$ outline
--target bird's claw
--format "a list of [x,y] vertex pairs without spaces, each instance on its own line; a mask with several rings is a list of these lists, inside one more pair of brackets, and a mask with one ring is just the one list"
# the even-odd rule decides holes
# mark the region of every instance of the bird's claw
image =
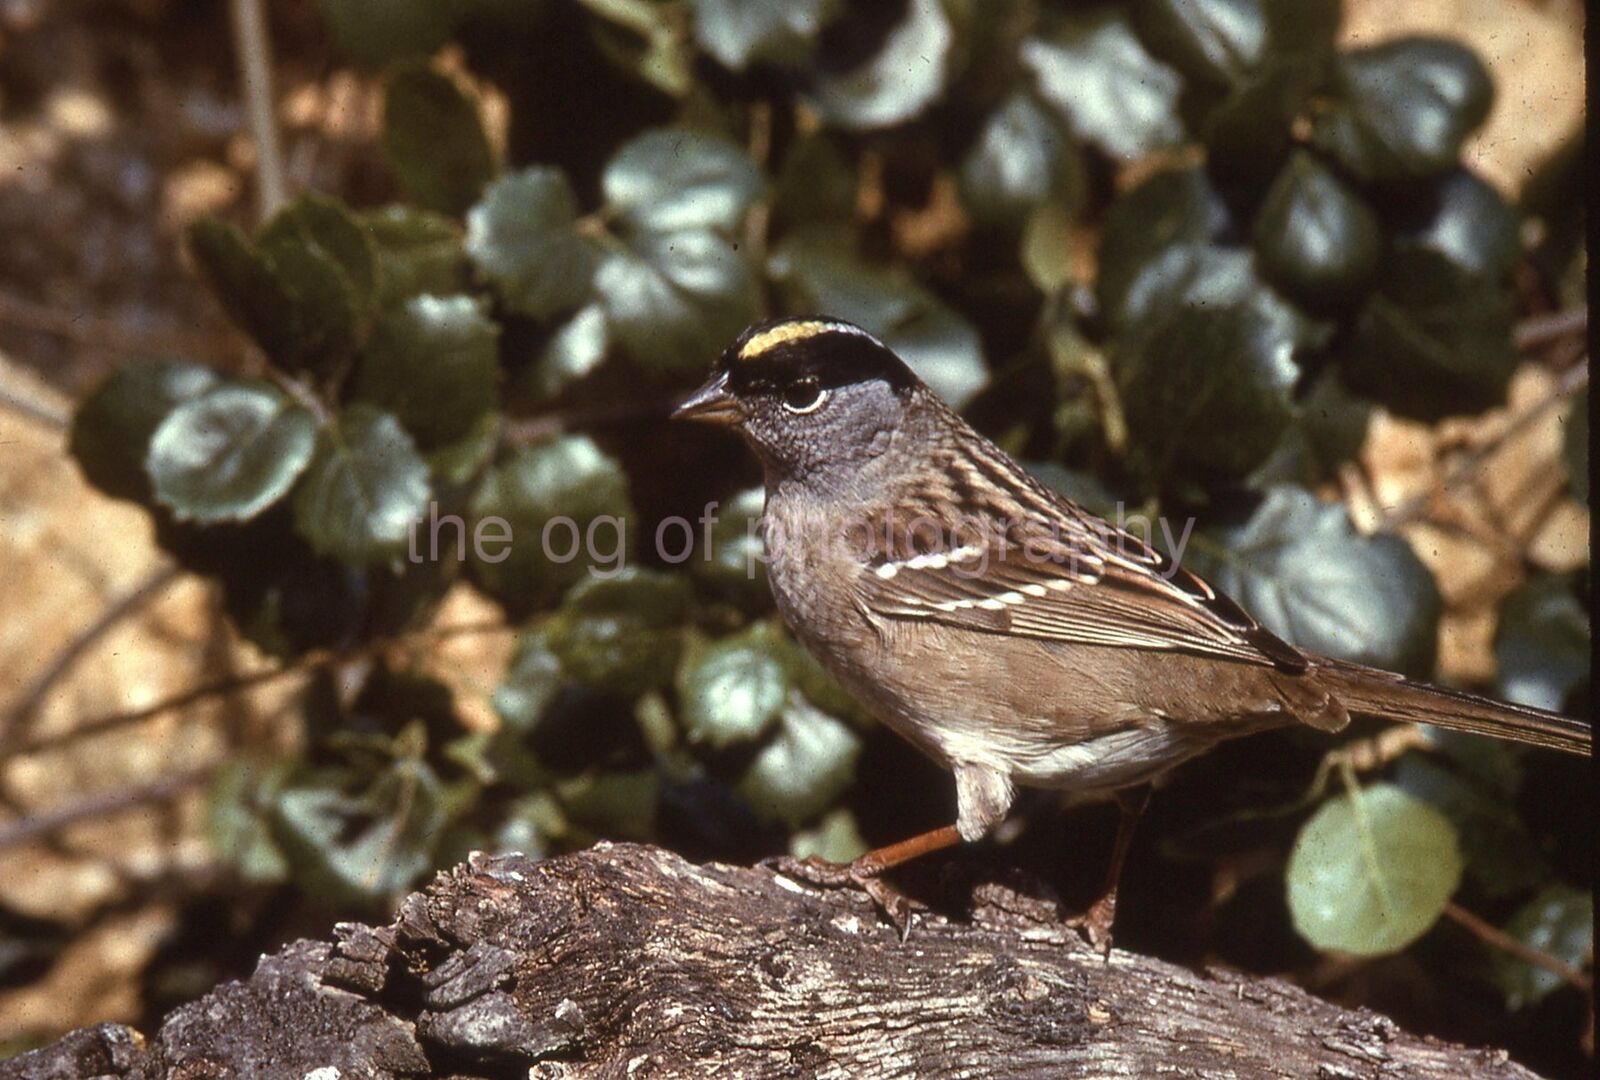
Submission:
[[1108,961],[1112,945],[1112,929],[1116,912],[1116,892],[1112,891],[1101,897],[1080,914],[1064,920],[1067,925],[1080,931],[1092,948],[1101,953],[1103,959]]
[[760,865],[786,877],[827,888],[857,887],[865,892],[894,925],[903,942],[909,935],[916,910],[926,910],[926,906],[896,889],[883,880],[877,867],[859,860],[848,863],[838,863],[814,855],[801,859],[790,856],[779,856],[761,860]]

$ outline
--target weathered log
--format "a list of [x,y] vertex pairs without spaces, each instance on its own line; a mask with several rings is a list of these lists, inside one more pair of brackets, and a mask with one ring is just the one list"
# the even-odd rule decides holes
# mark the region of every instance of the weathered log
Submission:
[[1338,1008],[1282,981],[1218,971],[1197,972],[1117,950],[1107,963],[1061,923],[1055,904],[991,881],[972,888],[965,918],[925,915],[904,944],[859,892],[818,890],[758,869],[695,864],[651,846],[603,844],[580,854],[538,862],[519,856],[475,857],[406,899],[388,926],[339,925],[333,943],[301,941],[261,961],[254,974],[174,1011],[150,1041],[119,1025],[101,1025],[0,1065],[0,1077],[32,1080],[98,1077],[166,1078],[535,1077],[1242,1077],[1525,1078],[1533,1075],[1494,1050],[1473,1050],[1407,1034],[1382,1015]]

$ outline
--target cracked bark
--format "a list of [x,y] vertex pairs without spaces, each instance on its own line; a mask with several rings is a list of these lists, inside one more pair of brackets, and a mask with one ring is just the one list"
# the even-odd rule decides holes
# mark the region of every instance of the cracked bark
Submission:
[[1054,905],[992,881],[971,887],[966,917],[925,916],[904,945],[860,893],[814,891],[760,869],[693,865],[670,853],[639,845],[602,845],[576,855],[536,863],[520,856],[476,857],[405,900],[389,926],[339,925],[333,942],[298,942],[262,960],[254,974],[174,1011],[148,1041],[120,1024],[88,1028],[0,1066],[0,1079],[32,1080],[107,1077],[151,1078],[546,1077],[1144,1077],[1517,1078],[1533,1076],[1497,1051],[1468,1049],[1404,1033],[1383,1015],[1339,1008],[1280,981],[1215,971],[1198,972],[1119,951],[1106,963],[1060,924]]

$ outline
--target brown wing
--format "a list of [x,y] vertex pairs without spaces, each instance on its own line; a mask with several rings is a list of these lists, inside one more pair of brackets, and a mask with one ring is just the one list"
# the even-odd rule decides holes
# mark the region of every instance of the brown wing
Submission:
[[[929,621],[968,629],[1080,644],[1197,653],[1300,672],[1308,666],[1303,654],[1268,631],[1227,597],[1140,540],[1038,484],[996,452],[988,460],[946,466],[996,472],[983,480],[1006,482],[1003,489],[1018,493],[1017,506],[975,508],[960,501],[960,493],[997,488],[956,478],[945,496],[968,508],[964,526],[940,544],[930,544],[931,534],[894,536],[863,567],[856,584],[857,603],[869,617]],[[918,520],[914,506],[903,520]]]

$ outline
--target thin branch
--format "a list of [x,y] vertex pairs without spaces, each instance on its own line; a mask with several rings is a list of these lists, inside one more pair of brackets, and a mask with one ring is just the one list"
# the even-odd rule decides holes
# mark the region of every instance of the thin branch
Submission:
[[260,218],[266,221],[288,200],[280,140],[276,121],[272,83],[272,54],[270,38],[260,0],[232,0],[231,6],[235,45],[251,132],[256,147],[256,165]]
[[1513,344],[1518,352],[1532,351],[1557,340],[1567,337],[1583,337],[1587,330],[1587,305],[1580,305],[1574,308],[1531,316],[1518,323],[1513,330]]
[[[1440,483],[1447,491],[1463,483],[1514,438],[1541,420],[1551,411],[1585,389],[1589,379],[1588,364],[1586,360],[1561,373],[1555,388],[1551,393],[1516,417],[1493,440],[1459,458]],[[1379,531],[1387,532],[1420,516],[1434,492],[1427,491],[1412,496],[1395,507],[1385,515]]]
[[0,323],[26,331],[58,337],[79,345],[138,355],[173,354],[229,366],[237,366],[242,352],[221,335],[192,334],[174,330],[154,330],[84,313],[61,311],[0,290]]
[[223,696],[262,685],[303,670],[310,670],[323,660],[305,664],[293,663],[230,676],[184,690],[149,705],[96,717],[82,722],[67,730],[34,736],[21,740],[8,752],[15,754],[31,753],[51,749],[84,738],[150,719],[161,714],[190,706],[214,696]]
[[213,765],[161,779],[145,785],[121,789],[53,808],[0,825],[0,850],[45,837],[77,823],[151,803],[164,802],[208,782],[219,766]]
[[178,568],[170,563],[158,568],[133,589],[107,606],[96,620],[59,651],[48,665],[22,693],[0,721],[0,750],[19,736],[50,690],[72,669],[88,650],[124,619],[140,610],[164,591],[178,575]]
[[1591,976],[1569,965],[1559,958],[1520,941],[1451,901],[1444,909],[1445,915],[1489,946],[1554,974],[1585,993],[1593,992],[1593,983]]
[[71,412],[65,408],[54,406],[21,397],[0,386],[0,405],[59,431],[65,431],[71,424]]

